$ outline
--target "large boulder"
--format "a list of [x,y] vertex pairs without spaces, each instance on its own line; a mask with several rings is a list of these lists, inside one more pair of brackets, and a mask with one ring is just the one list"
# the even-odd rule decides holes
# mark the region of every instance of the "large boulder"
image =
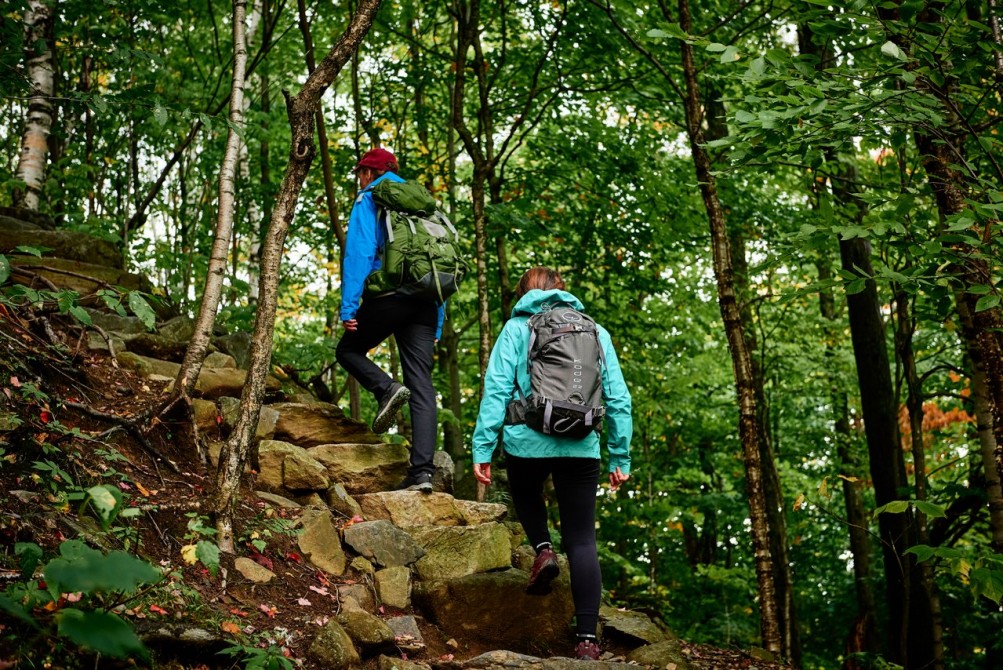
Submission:
[[119,270],[123,268],[123,258],[114,243],[82,233],[64,230],[44,230],[27,222],[0,215],[0,254],[12,254],[18,246],[41,248],[48,248],[44,255],[56,258],[81,261]]
[[363,610],[344,610],[337,618],[338,622],[353,641],[364,657],[392,649],[395,637],[394,631],[381,619]]
[[[381,444],[325,444],[308,449],[311,456],[325,465],[332,480],[342,483],[348,493],[354,495],[393,488],[406,476],[408,467],[408,451],[403,445]],[[276,429],[276,436],[281,434],[278,423]],[[280,425],[282,420],[280,411]]]
[[271,406],[279,412],[275,435],[277,439],[281,439],[307,447],[331,444],[353,443],[358,444],[373,444],[381,442],[381,438],[371,432],[365,424],[345,416],[343,411],[337,405],[318,403],[276,403]]
[[[148,293],[152,292],[152,285],[145,276],[130,273],[118,268],[75,260],[56,258],[40,258],[33,256],[14,255],[7,257],[12,267],[22,268],[29,272],[39,275],[53,284],[59,289],[67,289],[77,291],[82,297],[92,294],[100,289],[115,286],[128,290],[136,290]],[[12,280],[27,283],[27,279],[23,274],[13,273]]]
[[[472,519],[468,517],[467,510],[478,510],[446,493],[437,493],[425,494],[413,491],[384,491],[357,496],[356,499],[362,508],[364,517],[368,519],[386,519],[401,527],[438,525],[443,526],[455,526],[468,525]],[[477,511],[471,515],[477,522],[491,516]],[[498,505],[496,510],[499,514],[504,509],[504,505]]]
[[511,569],[506,571],[476,574],[457,579],[431,582],[416,582],[412,596],[415,606],[420,608],[448,635],[458,638],[471,638],[516,651],[531,652],[546,651],[569,646],[569,623],[574,613],[569,583],[563,575],[555,581],[552,593],[544,597],[525,595],[525,588],[529,575],[522,570]]
[[315,566],[333,575],[337,576],[344,573],[347,565],[347,559],[337,530],[333,523],[330,513],[325,509],[321,510],[307,509],[304,513],[302,519],[303,528],[298,540],[299,547],[304,556]]
[[323,626],[308,650],[308,655],[326,670],[342,670],[359,666],[361,663],[361,659],[349,635],[337,621],[332,619]]
[[678,640],[664,640],[657,643],[646,645],[633,650],[626,657],[629,662],[641,665],[660,668],[672,668],[676,670],[690,670],[691,666],[687,656]]
[[[505,650],[497,650],[482,654],[455,665],[460,670],[638,670],[638,666],[627,663],[621,663],[609,661],[582,661],[560,656],[543,658],[521,654]],[[671,667],[664,670],[673,670]]]
[[404,566],[412,564],[426,553],[409,534],[385,520],[379,520],[353,524],[344,530],[344,542],[361,555],[383,567]]
[[428,581],[444,580],[511,567],[510,532],[502,525],[495,522],[481,525],[464,527],[432,526],[410,528],[409,533],[427,553],[415,563],[415,569],[419,578]]
[[603,628],[604,636],[615,637],[628,644],[637,645],[660,643],[667,639],[667,634],[646,615],[640,612],[619,609],[603,605],[600,609],[600,615],[603,621]]

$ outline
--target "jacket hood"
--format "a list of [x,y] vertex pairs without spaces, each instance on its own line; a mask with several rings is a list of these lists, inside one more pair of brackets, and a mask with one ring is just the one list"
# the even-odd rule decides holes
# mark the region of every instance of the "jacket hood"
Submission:
[[528,316],[542,311],[546,308],[560,305],[572,307],[577,310],[583,310],[584,306],[574,295],[566,291],[557,289],[545,290],[534,289],[527,292],[512,309],[512,316],[523,315]]

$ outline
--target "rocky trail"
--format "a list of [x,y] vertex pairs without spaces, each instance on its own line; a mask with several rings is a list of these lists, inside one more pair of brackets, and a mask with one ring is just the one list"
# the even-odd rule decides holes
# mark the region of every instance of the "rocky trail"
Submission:
[[[14,545],[33,542],[52,555],[64,540],[77,539],[100,551],[128,550],[145,558],[165,575],[154,587],[115,607],[151,650],[155,668],[282,667],[279,657],[300,668],[571,668],[591,663],[567,658],[574,644],[569,624],[574,613],[565,562],[552,594],[538,598],[523,593],[533,555],[505,504],[469,501],[453,495],[453,464],[445,452],[437,453],[433,494],[390,490],[407,473],[407,445],[384,441],[334,405],[323,403],[279,375],[270,380],[238,513],[239,545],[236,555],[212,556],[210,522],[201,509],[212,483],[196,454],[195,435],[214,460],[236,417],[250,339],[243,333],[217,335],[198,381],[191,425],[166,416],[140,438],[124,428],[131,419],[159,403],[173,382],[194,322],[162,309],[152,330],[139,318],[102,310],[94,293],[113,285],[149,290],[147,279],[123,272],[104,243],[50,230],[7,216],[0,216],[0,252],[10,257],[13,280],[35,289],[74,289],[84,297],[89,325],[53,310],[0,304],[0,382],[5,394],[0,410],[0,540],[5,547],[0,572],[9,584],[18,573]],[[603,668],[629,664],[663,669],[780,667],[746,652],[686,644],[645,613],[605,605],[602,611]],[[79,490],[104,482],[121,492],[123,505],[135,511],[110,528],[66,499],[67,477]],[[37,650],[61,668],[68,652],[56,639],[39,639]],[[0,667],[17,667],[17,641],[0,634]],[[42,257],[17,253],[17,247],[35,244],[52,250]],[[126,667],[130,664],[99,659],[89,667]],[[38,469],[47,462],[60,471]]]

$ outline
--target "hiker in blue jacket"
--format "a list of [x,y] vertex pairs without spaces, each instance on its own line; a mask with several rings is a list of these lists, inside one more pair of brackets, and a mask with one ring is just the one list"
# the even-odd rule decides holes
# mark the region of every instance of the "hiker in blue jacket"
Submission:
[[[528,318],[541,310],[562,305],[583,311],[583,304],[567,290],[558,272],[540,266],[524,273],[516,289],[517,304],[494,345],[484,377],[484,391],[472,440],[475,479],[486,485],[491,483],[491,459],[500,434],[505,452],[511,496],[516,513],[536,554],[526,592],[535,595],[546,594],[559,571],[548,528],[543,486],[548,476],[552,476],[560,514],[562,546],[568,557],[578,640],[574,655],[580,659],[598,659],[600,651],[596,638],[602,583],[595,536],[595,506],[600,470],[600,440],[595,431],[580,439],[546,435],[524,424],[506,425],[506,407],[517,397],[516,384],[523,390],[530,388],[527,358],[529,335]],[[630,442],[632,434],[631,400],[608,332],[600,326],[597,333],[605,359],[602,374],[602,395],[606,406],[607,444],[609,455],[609,485],[614,491],[629,478],[630,469]]]
[[[443,307],[432,301],[398,294],[394,291],[362,299],[368,276],[381,267],[380,251],[386,243],[386,231],[379,221],[371,189],[383,180],[405,181],[397,175],[398,164],[394,155],[385,149],[376,148],[367,152],[354,168],[359,184],[359,192],[350,215],[342,270],[340,315],[345,331],[336,348],[337,361],[378,400],[378,409],[372,424],[372,431],[380,435],[394,425],[398,411],[405,403],[409,403],[412,425],[412,443],[408,476],[395,488],[431,492],[437,425],[436,393],[432,383],[434,345],[441,333]],[[368,358],[368,353],[392,335],[396,338],[403,375],[403,384],[398,383]]]

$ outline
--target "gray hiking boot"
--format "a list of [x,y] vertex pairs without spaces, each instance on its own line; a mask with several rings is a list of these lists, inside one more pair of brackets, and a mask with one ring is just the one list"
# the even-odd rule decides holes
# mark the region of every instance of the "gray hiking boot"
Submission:
[[380,400],[378,410],[372,424],[372,431],[377,434],[383,434],[396,423],[396,416],[398,411],[409,399],[411,395],[410,391],[401,384],[394,382]]
[[409,475],[397,486],[395,490],[402,490],[419,491],[423,493],[431,493],[433,489],[432,480],[433,476],[429,473],[420,473],[416,475]]

